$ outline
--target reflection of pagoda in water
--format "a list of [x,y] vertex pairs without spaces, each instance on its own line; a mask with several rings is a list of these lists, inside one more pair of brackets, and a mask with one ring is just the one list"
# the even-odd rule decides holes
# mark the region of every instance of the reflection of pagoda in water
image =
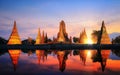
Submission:
[[[87,41],[87,35],[85,29],[84,30],[82,33],[80,33],[79,43],[82,44],[87,44],[86,39]],[[87,56],[87,50],[80,50],[79,53],[81,59],[84,65],[85,65],[86,60]]]
[[44,63],[45,60],[47,60],[47,53],[43,50],[36,50],[36,54],[38,59],[38,64],[40,64],[41,59]]
[[[100,43],[103,44],[111,44],[111,42],[107,32],[106,29],[104,22],[103,20],[102,24],[101,31],[102,32],[101,39]],[[108,59],[110,54],[110,50],[101,50],[101,54],[102,60],[101,65],[102,67],[102,71],[104,71],[106,65],[107,59]]]
[[66,31],[65,22],[63,20],[60,22],[59,31],[57,35],[57,42],[70,42],[70,38],[69,40],[68,35]]
[[[96,61],[101,62],[102,70],[103,72],[105,70],[107,59],[108,59],[110,54],[110,50],[98,50],[97,55],[96,53],[96,58],[95,56],[93,61]],[[102,25],[99,37],[98,38],[98,44],[111,44],[111,42],[107,32],[106,29],[104,22],[103,20]]]
[[[21,42],[17,29],[16,25],[16,21],[14,21],[14,26],[11,34],[8,41],[8,44],[21,44]],[[10,57],[12,61],[14,68],[15,71],[16,69],[16,65],[17,67],[19,57],[21,52],[21,50],[8,50],[8,51],[10,55]]]
[[66,61],[68,58],[68,54],[71,52],[67,51],[63,50],[64,51],[57,51],[56,55],[57,53],[57,57],[59,62],[59,69],[62,73],[65,69],[66,67]]
[[[39,65],[40,63],[41,57],[44,63],[45,59],[47,60],[47,53],[43,50],[36,50],[36,53],[38,60]],[[44,30],[41,38],[40,28],[38,31],[37,39],[36,37],[36,43],[34,44],[40,44],[44,43]]]

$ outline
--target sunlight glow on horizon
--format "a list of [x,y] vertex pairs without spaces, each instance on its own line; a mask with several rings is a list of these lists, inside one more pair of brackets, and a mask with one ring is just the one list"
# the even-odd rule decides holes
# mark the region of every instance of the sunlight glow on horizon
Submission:
[[93,44],[93,42],[89,37],[87,40],[88,45],[89,44]]

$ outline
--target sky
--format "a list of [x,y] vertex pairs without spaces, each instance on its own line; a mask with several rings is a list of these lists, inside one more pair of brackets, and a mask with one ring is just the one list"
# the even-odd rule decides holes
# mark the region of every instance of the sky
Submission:
[[93,30],[99,30],[102,22],[104,19],[107,30],[107,32],[110,34],[116,32],[120,32],[119,26],[120,22],[120,0],[0,0],[0,37],[2,37],[6,39],[8,39],[11,33],[13,27],[14,19],[17,23],[17,26],[20,37],[22,40],[27,38],[30,37],[34,39],[37,37],[38,28],[40,28],[42,33],[43,29],[45,33],[47,33],[49,38],[56,37],[59,30],[59,24],[61,20],[64,20],[66,25],[66,28],[69,38],[70,36],[75,37],[73,36],[79,37],[81,31],[85,28],[89,38]]

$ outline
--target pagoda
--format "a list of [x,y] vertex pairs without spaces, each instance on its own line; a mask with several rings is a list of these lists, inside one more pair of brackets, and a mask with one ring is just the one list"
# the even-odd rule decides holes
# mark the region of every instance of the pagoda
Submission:
[[87,35],[85,29],[83,29],[85,30],[81,32],[83,33],[80,33],[79,43],[82,44],[87,44],[86,39],[87,41]]
[[[21,44],[21,42],[18,32],[16,24],[16,21],[14,21],[14,24],[11,35],[10,36],[7,44],[9,45],[12,44]],[[12,61],[12,63],[14,67],[14,71],[15,71],[17,66],[19,57],[21,52],[21,50],[8,50],[10,57]]]
[[98,37],[98,44],[111,44],[111,42],[108,34],[105,26],[104,21],[102,21],[102,24],[100,34]]
[[38,35],[37,35],[35,44],[41,44],[41,38],[40,27],[38,30]]
[[21,42],[18,32],[16,24],[16,21],[14,21],[14,25],[12,31],[12,32],[8,40],[8,43],[6,44],[21,44]]
[[68,34],[66,32],[65,22],[63,20],[60,22],[59,31],[57,35],[57,41],[60,42],[69,42]]
[[42,32],[41,43],[44,44],[45,42],[45,40],[44,31]]

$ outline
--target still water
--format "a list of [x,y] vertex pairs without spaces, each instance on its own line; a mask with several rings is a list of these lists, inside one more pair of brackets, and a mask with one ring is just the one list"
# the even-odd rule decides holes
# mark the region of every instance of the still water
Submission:
[[120,51],[118,50],[0,50],[0,75],[44,75],[42,74],[47,75],[114,75],[120,75]]

